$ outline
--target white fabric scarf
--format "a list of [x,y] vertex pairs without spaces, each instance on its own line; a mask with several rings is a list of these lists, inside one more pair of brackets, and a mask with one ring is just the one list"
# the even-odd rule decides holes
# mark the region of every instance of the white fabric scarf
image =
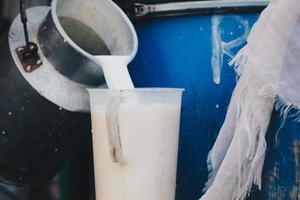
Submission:
[[247,44],[238,54],[231,63],[235,66],[239,79],[231,99],[226,118],[215,144],[208,157],[208,167],[211,173],[205,189],[207,191],[200,200],[241,200],[247,197],[253,184],[261,188],[261,176],[263,167],[266,148],[265,136],[274,106],[282,111],[283,118],[286,118],[288,113],[291,108],[300,108],[300,0],[272,0],[268,7],[266,8],[253,28],[247,40]]

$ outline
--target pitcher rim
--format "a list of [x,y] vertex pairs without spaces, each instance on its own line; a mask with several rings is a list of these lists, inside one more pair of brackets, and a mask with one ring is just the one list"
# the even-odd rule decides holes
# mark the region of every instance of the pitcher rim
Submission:
[[108,92],[106,91],[113,92],[183,92],[186,90],[183,88],[173,88],[155,87],[149,87],[147,88],[143,88],[125,89],[114,89],[104,88],[106,89],[100,88],[87,88],[87,90],[89,93],[94,92]]

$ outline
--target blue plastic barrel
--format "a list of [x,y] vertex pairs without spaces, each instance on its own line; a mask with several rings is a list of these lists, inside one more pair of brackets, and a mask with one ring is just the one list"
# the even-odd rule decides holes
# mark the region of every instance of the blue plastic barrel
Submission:
[[[135,25],[138,33],[139,41],[139,52],[130,67],[130,72],[137,87],[180,87],[186,89],[183,99],[180,142],[178,164],[177,191],[176,200],[195,200],[201,197],[203,188],[208,176],[206,164],[207,154],[213,145],[224,120],[233,89],[236,84],[236,76],[234,71],[227,63],[245,43],[249,31],[259,16],[260,10],[250,10],[238,13],[240,4],[235,8],[231,6],[229,12],[227,7],[220,11],[220,6],[211,7],[206,7],[202,9],[196,8],[200,13],[195,12],[195,9],[191,9],[192,13],[185,11],[178,14],[174,8],[170,13],[165,10],[157,15],[150,9],[136,15]],[[261,200],[300,200],[300,125],[294,122],[292,118],[288,119],[278,132],[277,131],[283,121],[275,111],[267,137],[268,147],[263,179],[263,188],[261,193],[254,188],[250,199]],[[182,11],[179,5],[177,10]],[[142,19],[138,17],[143,14]]]

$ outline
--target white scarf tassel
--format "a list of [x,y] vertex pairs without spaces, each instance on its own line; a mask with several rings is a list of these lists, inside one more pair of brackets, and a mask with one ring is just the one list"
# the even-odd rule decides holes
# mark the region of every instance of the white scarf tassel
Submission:
[[[267,131],[273,109],[275,103],[275,109],[280,110],[283,119],[286,119],[290,110],[294,108],[299,108],[300,104],[300,81],[298,77],[300,77],[300,43],[298,31],[300,34],[300,0],[272,0],[269,6],[262,14],[260,18],[253,28],[249,36],[247,46],[242,49],[231,62],[238,76],[238,83],[233,93],[224,124],[221,129],[218,137],[208,157],[209,180],[206,184],[205,193],[201,200],[242,200],[249,195],[252,185],[255,184],[261,189],[261,179],[266,149],[265,135]],[[296,114],[299,120],[300,110]]]

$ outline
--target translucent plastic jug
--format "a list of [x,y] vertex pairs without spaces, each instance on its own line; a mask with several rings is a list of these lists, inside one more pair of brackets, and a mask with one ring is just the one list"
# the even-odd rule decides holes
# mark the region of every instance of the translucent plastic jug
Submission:
[[95,89],[89,89],[91,105],[95,176],[96,182],[96,200],[175,200],[176,177],[179,131],[182,89],[145,89],[123,90]]

